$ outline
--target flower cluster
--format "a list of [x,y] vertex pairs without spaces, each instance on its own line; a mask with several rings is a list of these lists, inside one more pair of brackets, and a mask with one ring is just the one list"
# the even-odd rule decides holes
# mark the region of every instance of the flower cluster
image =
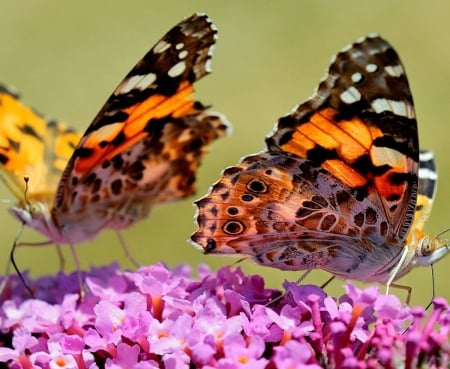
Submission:
[[245,368],[291,369],[296,368],[435,368],[446,367],[450,362],[450,313],[448,303],[442,298],[435,299],[429,314],[422,308],[408,308],[395,297],[379,294],[378,286],[360,290],[350,284],[346,284],[346,294],[339,299],[335,299],[316,286],[285,283],[286,292],[267,289],[261,276],[245,276],[240,269],[224,268],[213,274],[205,265],[199,268],[197,278],[193,278],[189,267],[183,265],[171,271],[161,264],[141,268],[135,272],[123,272],[115,265],[92,270],[84,274],[87,293],[80,302],[76,275],[65,276],[61,273],[52,278],[40,278],[31,285],[36,294],[35,299],[28,298],[23,287],[14,278],[3,293],[0,317],[0,362],[11,368],[167,368],[217,368],[222,369]]

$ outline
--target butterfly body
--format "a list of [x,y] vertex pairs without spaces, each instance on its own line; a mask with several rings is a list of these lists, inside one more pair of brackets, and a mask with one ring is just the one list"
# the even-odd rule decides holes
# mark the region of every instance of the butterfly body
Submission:
[[225,170],[221,179],[211,189],[209,194],[197,201],[199,230],[192,235],[192,241],[207,253],[246,255],[263,265],[285,270],[308,270],[320,268],[340,277],[368,282],[374,281],[389,285],[417,265],[430,265],[449,252],[448,241],[426,235],[421,231],[430,212],[436,186],[436,174],[432,152],[419,152],[417,129],[412,99],[404,69],[396,53],[388,43],[376,35],[371,35],[342,50],[333,60],[328,72],[314,96],[280,119],[274,130],[266,139],[266,149],[261,153],[245,157],[238,165]]

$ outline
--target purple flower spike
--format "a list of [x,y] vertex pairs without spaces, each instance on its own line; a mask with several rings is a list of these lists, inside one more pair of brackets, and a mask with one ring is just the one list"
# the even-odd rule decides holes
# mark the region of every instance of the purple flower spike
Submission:
[[1,299],[0,330],[0,367],[19,369],[50,368],[108,369],[125,368],[147,369],[163,367],[167,369],[177,368],[231,369],[238,368],[273,369],[334,368],[339,369],[418,368],[444,368],[450,366],[450,310],[446,299],[436,298],[429,313],[422,307],[408,307],[395,297],[380,294],[378,286],[361,289],[346,283],[346,294],[338,298],[330,297],[320,287],[285,282],[285,291],[266,289],[260,276],[247,276],[239,269],[222,268],[214,274],[205,265],[199,268],[197,280],[191,276],[191,269],[184,265],[171,271],[161,263],[141,268],[135,272],[121,272],[116,264],[84,273],[88,292],[83,301],[79,302],[74,274],[66,276],[60,272],[55,278],[47,277],[28,282],[40,299],[30,299],[18,279],[13,278]]

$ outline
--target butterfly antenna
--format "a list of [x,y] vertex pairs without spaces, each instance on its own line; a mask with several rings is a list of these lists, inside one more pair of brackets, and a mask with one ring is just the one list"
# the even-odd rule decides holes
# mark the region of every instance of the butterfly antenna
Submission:
[[30,207],[31,207],[31,204],[28,199],[27,195],[29,188],[29,181],[30,179],[28,175],[25,175],[23,179],[24,179],[25,184],[24,195],[24,200],[27,206]]
[[[432,302],[436,295],[435,294],[435,279],[434,268],[434,264],[430,264],[431,271],[432,287],[432,294],[431,299],[427,306],[426,307],[426,311],[432,304]],[[448,228],[434,236],[433,239],[437,239],[439,238],[446,233],[450,231],[450,228]],[[450,242],[449,240],[445,240],[445,242],[448,244],[444,246],[447,248],[448,250],[450,246]]]
[[434,239],[438,238],[444,234],[450,231],[450,228],[448,228],[443,231],[439,233],[433,237]]

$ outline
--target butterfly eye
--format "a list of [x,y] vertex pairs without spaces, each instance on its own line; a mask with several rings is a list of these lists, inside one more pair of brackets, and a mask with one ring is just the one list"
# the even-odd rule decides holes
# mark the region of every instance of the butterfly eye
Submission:
[[419,243],[418,252],[420,256],[427,256],[431,254],[434,250],[435,244],[429,237],[424,237]]
[[268,192],[268,187],[265,183],[260,180],[256,179],[253,179],[247,183],[247,189],[255,193],[264,193]]
[[234,221],[229,221],[224,224],[223,228],[222,228],[224,232],[228,234],[233,235],[241,234],[245,229],[245,227],[241,222],[233,220]]

